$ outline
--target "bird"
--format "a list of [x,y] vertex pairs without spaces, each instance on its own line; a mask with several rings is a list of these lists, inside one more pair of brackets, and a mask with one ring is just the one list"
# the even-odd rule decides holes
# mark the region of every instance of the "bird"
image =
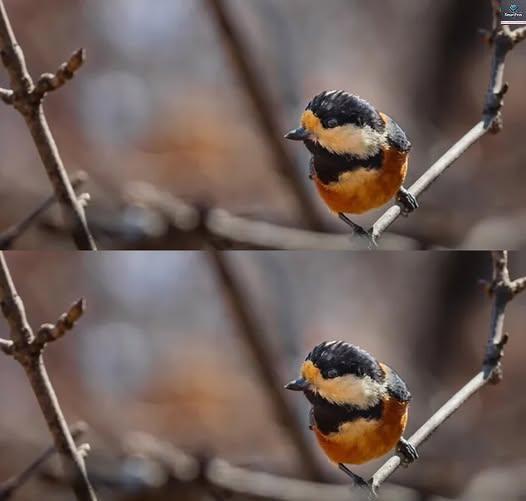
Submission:
[[310,428],[314,433],[319,445],[330,461],[349,476],[355,485],[368,486],[367,482],[347,468],[346,464],[360,465],[383,456],[395,447],[406,466],[419,457],[415,447],[402,436],[406,428],[411,395],[406,384],[396,372],[386,364],[377,361],[371,354],[359,347],[343,341],[326,341],[316,346],[307,356],[301,367],[300,377],[286,384],[284,389],[303,392],[311,406],[309,416]]
[[417,200],[403,185],[408,171],[408,158],[412,145],[403,129],[389,116],[377,110],[372,104],[358,96],[342,90],[333,90],[320,93],[309,102],[301,117],[301,126],[288,132],[284,138],[294,141],[303,141],[311,156],[309,175],[326,205],[358,235],[372,237],[372,231],[368,232],[348,218],[346,214],[361,214],[382,206],[395,197],[405,217],[419,207]]

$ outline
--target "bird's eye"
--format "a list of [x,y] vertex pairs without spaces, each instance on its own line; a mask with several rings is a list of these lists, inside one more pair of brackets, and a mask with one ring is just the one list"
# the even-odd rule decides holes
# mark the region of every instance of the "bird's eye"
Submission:
[[327,128],[334,128],[338,126],[338,122],[335,118],[328,120],[327,124]]
[[335,369],[330,369],[327,373],[327,378],[330,379],[334,378],[338,376],[338,371]]

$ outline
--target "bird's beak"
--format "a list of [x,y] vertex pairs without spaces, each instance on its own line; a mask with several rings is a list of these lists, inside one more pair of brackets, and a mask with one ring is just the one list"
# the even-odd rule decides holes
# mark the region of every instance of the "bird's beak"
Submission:
[[299,378],[297,379],[292,381],[285,385],[285,389],[291,390],[294,391],[304,391],[308,389],[309,387],[309,383],[303,378]]
[[309,139],[310,138],[310,134],[307,130],[302,127],[299,127],[299,128],[292,130],[285,135],[284,137],[287,139],[295,141],[304,141]]

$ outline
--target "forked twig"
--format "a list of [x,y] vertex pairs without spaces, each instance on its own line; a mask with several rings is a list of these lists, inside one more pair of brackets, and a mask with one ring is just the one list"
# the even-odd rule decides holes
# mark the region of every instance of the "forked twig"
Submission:
[[63,64],[55,74],[44,74],[35,85],[27,68],[23,51],[16,39],[2,0],[0,0],[0,53],[3,64],[8,72],[12,89],[0,89],[0,97],[4,102],[13,106],[23,117],[31,134],[40,157],[58,200],[62,206],[67,228],[71,228],[73,239],[77,247],[82,250],[96,250],[96,246],[88,227],[83,207],[76,195],[63,163],[43,110],[43,98],[47,92],[58,89],[69,79],[73,77],[84,61],[85,54],[82,50],[74,53],[67,62]]
[[79,501],[96,501],[96,496],[87,476],[83,459],[72,437],[61,409],[55,392],[47,373],[43,358],[43,352],[46,342],[50,340],[48,332],[60,333],[70,327],[82,314],[83,308],[77,302],[64,317],[61,317],[55,326],[41,330],[35,335],[27,319],[23,302],[16,290],[3,254],[0,250],[0,303],[3,314],[10,328],[10,341],[1,343],[2,351],[13,358],[21,364],[31,385],[43,415],[53,438],[56,447],[62,458],[65,476],[71,478],[73,491]]

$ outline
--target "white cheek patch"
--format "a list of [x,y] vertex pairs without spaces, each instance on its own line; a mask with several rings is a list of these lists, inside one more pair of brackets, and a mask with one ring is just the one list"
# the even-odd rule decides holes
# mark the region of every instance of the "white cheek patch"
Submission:
[[385,135],[377,132],[369,126],[359,127],[353,124],[349,124],[331,129],[324,129],[319,131],[317,138],[320,145],[331,152],[338,154],[346,154],[365,159],[374,156],[379,152],[381,148],[387,145],[387,139]]
[[377,404],[385,393],[386,389],[380,384],[368,376],[360,377],[353,375],[347,375],[331,379],[326,379],[320,380],[316,386],[317,393],[322,397],[329,401],[340,405],[344,404],[366,409]]

